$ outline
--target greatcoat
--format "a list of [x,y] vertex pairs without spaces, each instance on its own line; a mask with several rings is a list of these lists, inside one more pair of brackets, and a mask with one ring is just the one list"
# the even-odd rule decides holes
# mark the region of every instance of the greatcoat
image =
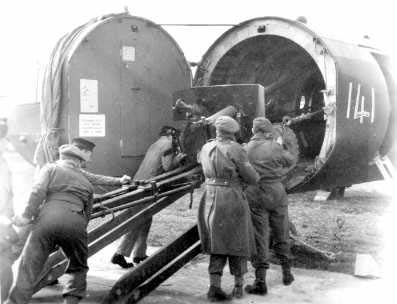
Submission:
[[201,163],[206,180],[205,191],[200,202],[198,217],[199,232],[204,253],[246,257],[249,258],[255,251],[255,244],[250,212],[247,200],[243,192],[242,187],[242,183],[255,184],[259,178],[253,167],[249,164],[247,154],[241,146],[230,138],[225,138],[217,137],[216,139],[205,144],[202,148],[198,156],[198,161]]

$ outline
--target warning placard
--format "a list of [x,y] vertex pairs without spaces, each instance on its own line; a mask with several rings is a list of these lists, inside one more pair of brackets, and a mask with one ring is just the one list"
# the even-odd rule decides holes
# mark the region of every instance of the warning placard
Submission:
[[98,82],[97,80],[87,79],[80,79],[80,108],[81,106],[80,112],[91,113],[99,112],[98,111]]
[[129,61],[134,62],[135,60],[135,48],[132,46],[123,46],[122,49],[122,57],[123,61]]
[[105,137],[106,133],[105,123],[106,117],[105,119],[105,114],[80,114],[79,117],[79,136],[82,137]]

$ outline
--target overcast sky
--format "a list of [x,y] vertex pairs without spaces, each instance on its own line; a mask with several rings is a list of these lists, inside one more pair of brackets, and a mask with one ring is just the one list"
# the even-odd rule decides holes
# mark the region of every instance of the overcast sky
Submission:
[[[54,45],[61,36],[94,17],[105,14],[123,12],[126,5],[132,15],[143,17],[160,24],[165,23],[230,23],[235,24],[251,18],[265,16],[277,16],[295,19],[299,16],[307,16],[309,26],[314,30],[327,36],[341,38],[345,40],[359,42],[363,35],[369,35],[376,44],[390,53],[397,53],[397,44],[394,31],[397,25],[396,10],[392,5],[393,1],[380,0],[372,1],[359,1],[337,0],[329,1],[299,0],[275,0],[271,1],[261,0],[228,1],[224,0],[202,0],[198,1],[180,0],[156,1],[152,0],[130,1],[123,0],[101,1],[88,0],[14,1],[0,0],[0,37],[1,41],[0,56],[0,112],[9,107],[9,103],[18,103],[33,102],[35,98],[35,91],[38,71],[43,68]],[[229,28],[225,27],[185,28],[165,27],[181,47],[189,61],[198,61],[214,40]]]

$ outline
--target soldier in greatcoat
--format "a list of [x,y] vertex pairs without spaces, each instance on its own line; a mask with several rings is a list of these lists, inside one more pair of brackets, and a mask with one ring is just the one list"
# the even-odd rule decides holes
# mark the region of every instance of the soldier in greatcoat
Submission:
[[215,121],[216,133],[216,138],[206,143],[199,152],[198,159],[202,166],[205,179],[205,190],[199,206],[198,221],[201,242],[204,252],[210,255],[209,265],[210,287],[207,296],[210,301],[219,301],[231,298],[221,288],[221,278],[225,264],[228,260],[231,274],[235,276],[235,285],[232,295],[240,299],[243,294],[243,276],[247,269],[247,260],[255,251],[254,235],[248,203],[242,189],[243,184],[255,184],[258,179],[258,175],[248,161],[247,155],[243,148],[235,141],[235,133],[239,131],[239,124],[229,116],[221,116]]

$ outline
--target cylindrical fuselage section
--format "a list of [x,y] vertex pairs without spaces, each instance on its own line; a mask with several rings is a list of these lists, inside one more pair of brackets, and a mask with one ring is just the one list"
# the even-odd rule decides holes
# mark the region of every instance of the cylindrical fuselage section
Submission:
[[172,95],[174,91],[188,88],[192,85],[190,68],[182,52],[174,40],[159,26],[145,19],[123,14],[96,22],[84,29],[75,45],[69,48],[68,59],[63,73],[60,127],[65,130],[65,142],[76,136],[86,137],[96,144],[93,161],[88,168],[94,172],[111,175],[134,174],[149,145],[155,141],[163,125],[173,125],[172,112]]
[[259,83],[265,87],[266,116],[274,123],[279,123],[284,116],[296,117],[324,109],[325,115],[314,115],[311,119],[292,127],[297,137],[301,153],[296,173],[287,185],[290,191],[297,191],[348,185],[367,181],[378,177],[373,166],[369,164],[379,150],[383,142],[388,125],[390,103],[386,81],[381,69],[368,48],[320,37],[299,22],[273,17],[263,17],[243,22],[224,33],[207,51],[197,69],[193,85],[201,86],[246,83]]

